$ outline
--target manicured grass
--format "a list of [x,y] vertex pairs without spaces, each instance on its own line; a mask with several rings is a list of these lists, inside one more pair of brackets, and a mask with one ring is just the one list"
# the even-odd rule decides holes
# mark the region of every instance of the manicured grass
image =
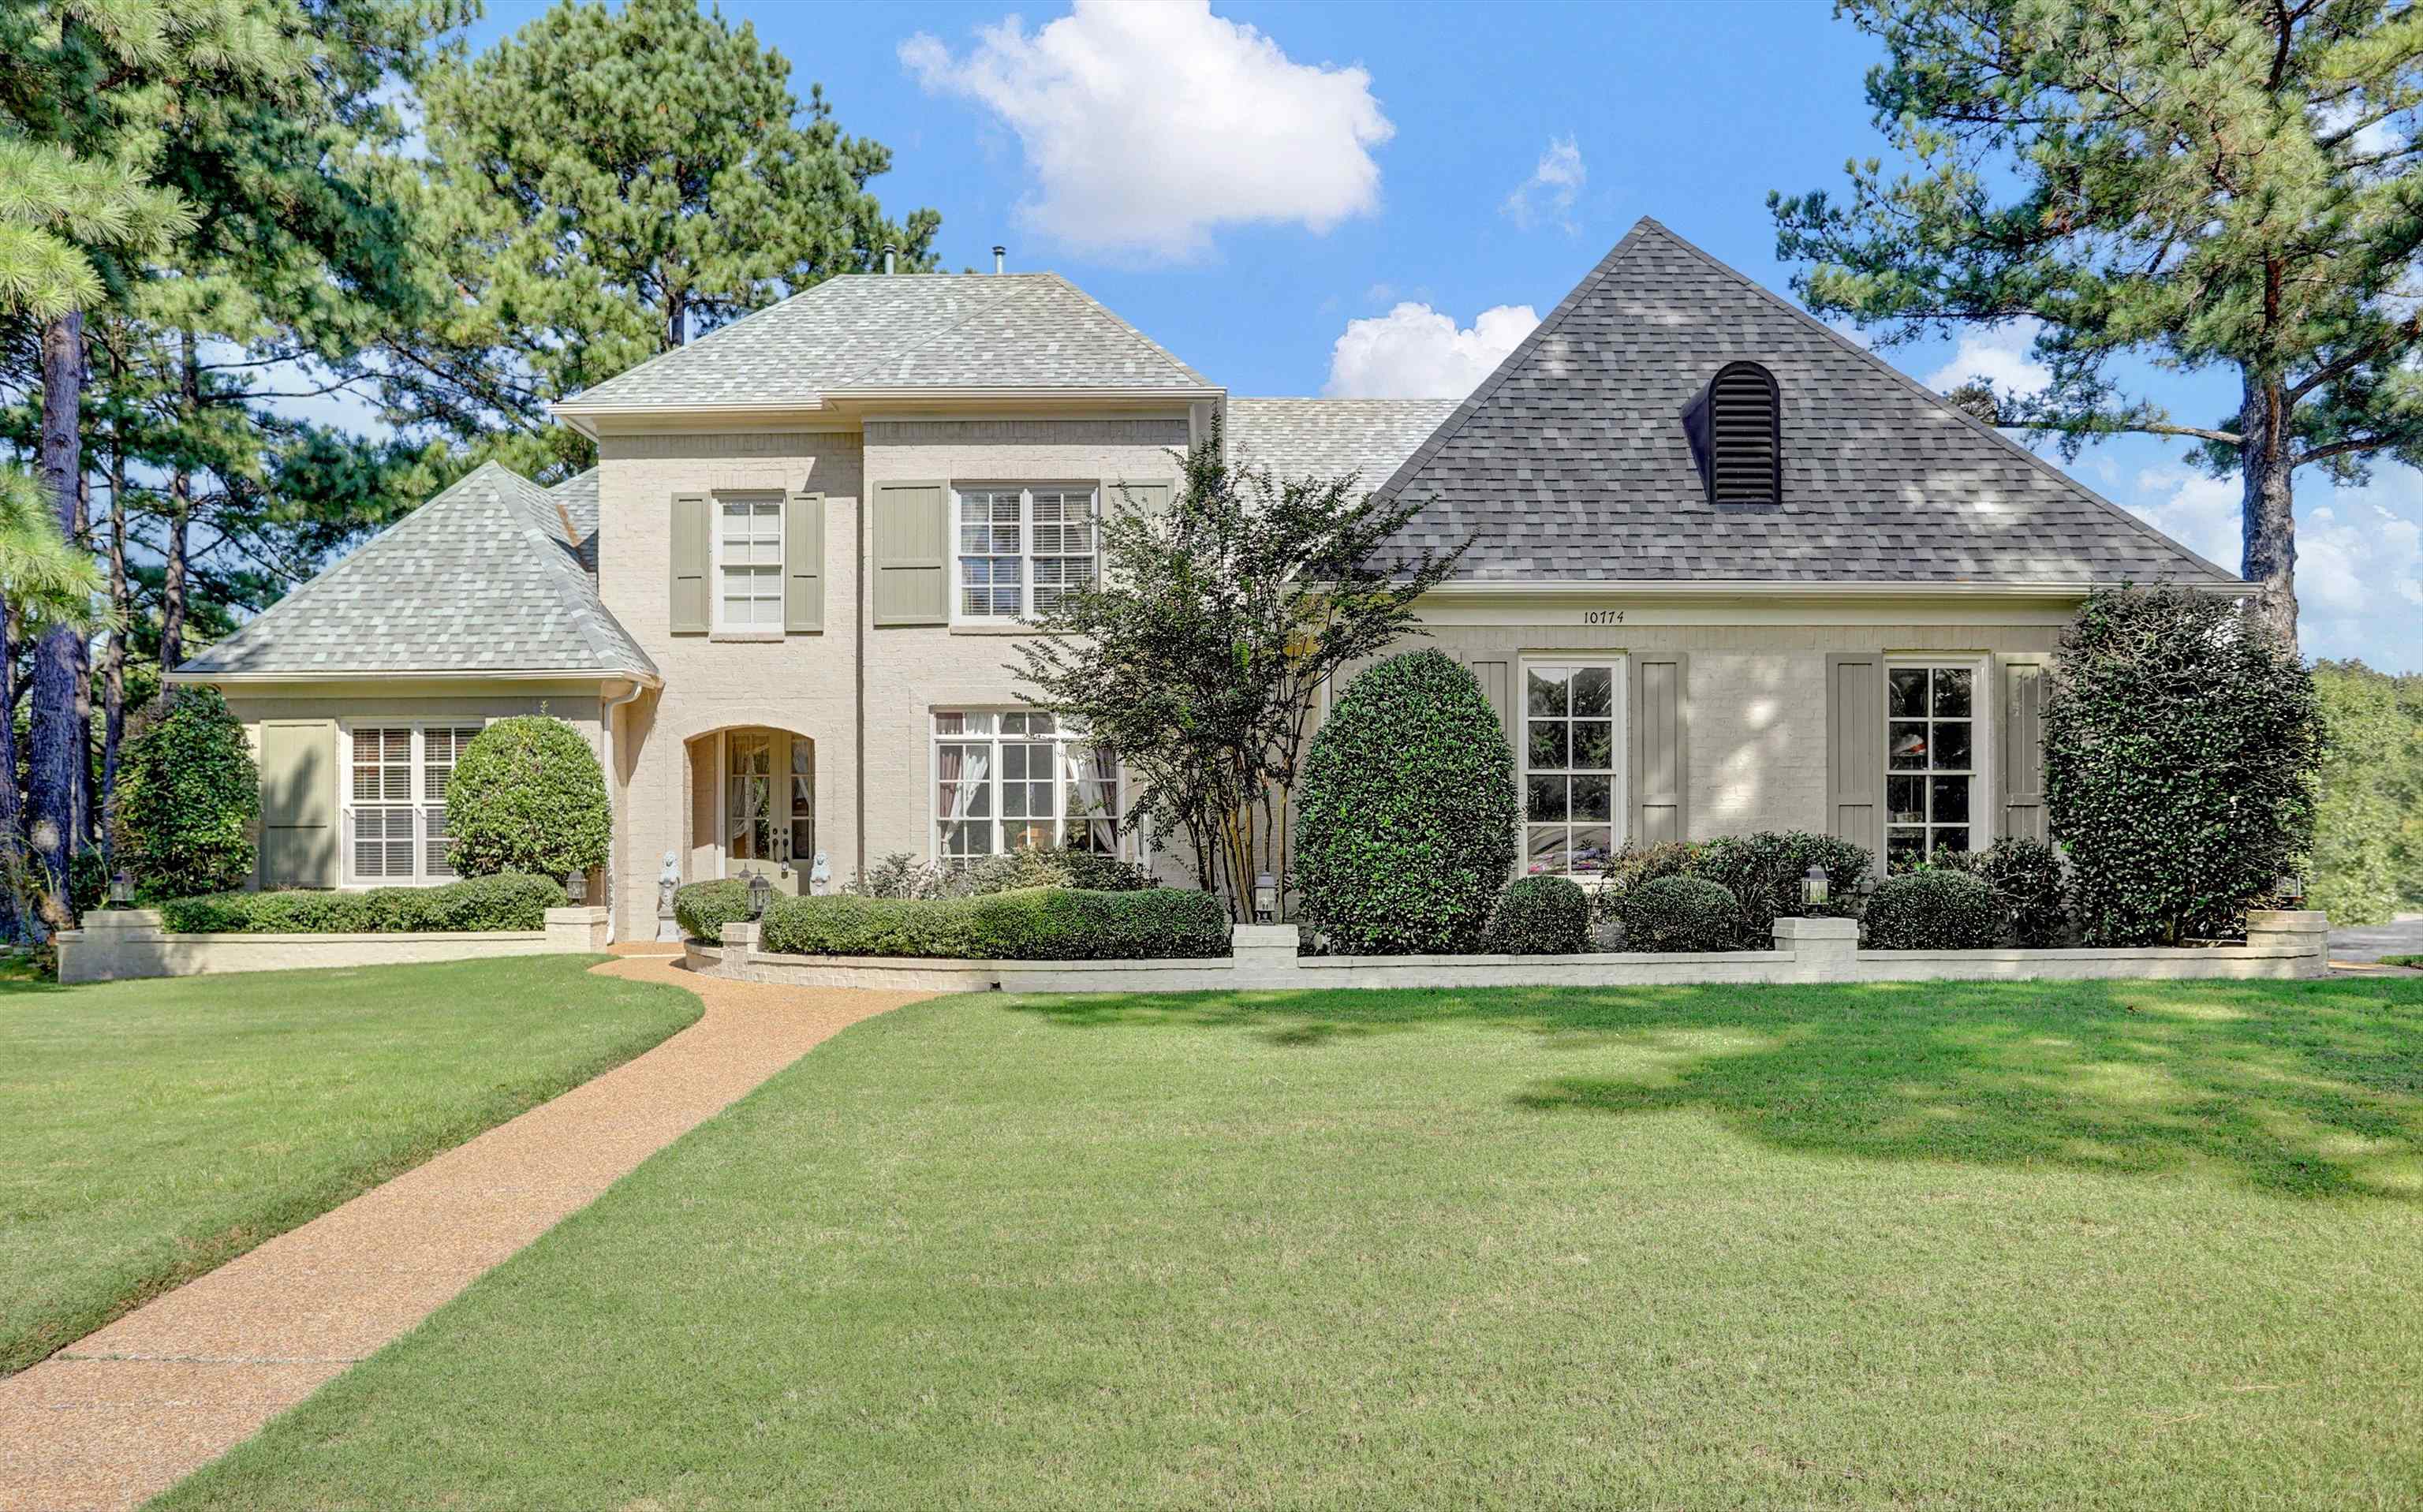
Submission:
[[2423,968],[2423,954],[2399,954],[2381,957],[2381,963],[2388,965],[2411,968]]
[[1271,1507],[2385,1508],[2423,1498],[2423,983],[2390,979],[2303,984],[2033,985],[937,1000],[857,1026],[665,1153],[389,1348],[166,1498],[167,1508]]
[[0,980],[0,1375],[27,1366],[140,1303],[630,1058],[698,1018],[699,999],[678,989],[589,975],[594,957],[534,957],[450,964],[207,977],[77,987]]

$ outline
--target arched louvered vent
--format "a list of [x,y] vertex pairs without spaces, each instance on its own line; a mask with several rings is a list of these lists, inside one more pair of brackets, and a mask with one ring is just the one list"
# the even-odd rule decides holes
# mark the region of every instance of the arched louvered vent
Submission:
[[1702,471],[1711,502],[1723,506],[1781,503],[1780,390],[1768,371],[1754,362],[1737,362],[1726,365],[1685,410],[1684,417],[1695,459]]

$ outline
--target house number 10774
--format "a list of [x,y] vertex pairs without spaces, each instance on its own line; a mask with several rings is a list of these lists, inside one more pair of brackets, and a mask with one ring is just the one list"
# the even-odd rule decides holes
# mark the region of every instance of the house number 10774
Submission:
[[1616,625],[1623,623],[1625,612],[1619,610],[1597,610],[1583,612],[1583,622],[1587,625]]

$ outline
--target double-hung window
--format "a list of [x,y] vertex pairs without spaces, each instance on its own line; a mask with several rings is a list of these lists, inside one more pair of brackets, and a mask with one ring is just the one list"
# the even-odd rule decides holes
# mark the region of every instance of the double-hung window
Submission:
[[716,629],[729,630],[780,632],[784,627],[784,498],[777,493],[718,494],[716,550],[717,562]]
[[933,718],[937,856],[946,864],[1027,848],[1056,847],[1116,854],[1121,795],[1117,764],[1112,752],[1038,712],[938,711]]
[[1096,486],[1087,485],[970,485],[956,489],[957,588],[954,617],[962,621],[1013,621],[1053,614],[1069,589],[1092,585],[1096,572]]
[[463,747],[481,731],[478,723],[358,725],[349,729],[350,777],[344,824],[347,851],[346,876],[350,882],[393,885],[444,882],[455,877],[448,856],[451,842],[446,817],[446,789]]
[[1977,707],[1978,666],[1972,664],[1908,664],[1889,666],[1887,708],[1886,851],[1889,871],[1904,871],[1949,852],[1969,851],[1983,846],[1984,807],[1977,802],[1983,743]]
[[1524,867],[1530,875],[1602,875],[1623,840],[1622,748],[1619,733],[1623,669],[1619,661],[1574,661],[1525,665],[1523,731]]

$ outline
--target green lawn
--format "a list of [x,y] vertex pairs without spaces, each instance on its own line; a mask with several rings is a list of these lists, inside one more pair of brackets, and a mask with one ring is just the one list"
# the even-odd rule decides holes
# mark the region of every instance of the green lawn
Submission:
[[2304,984],[2014,985],[935,1000],[857,1026],[670,1149],[404,1338],[164,1499],[169,1509],[978,1507],[2384,1508],[2423,1499],[2423,983],[2392,979]]
[[0,980],[0,1376],[32,1363],[136,1305],[634,1056],[698,1017],[699,999],[682,990],[589,975],[594,957],[535,957],[478,963],[195,978],[75,987]]

